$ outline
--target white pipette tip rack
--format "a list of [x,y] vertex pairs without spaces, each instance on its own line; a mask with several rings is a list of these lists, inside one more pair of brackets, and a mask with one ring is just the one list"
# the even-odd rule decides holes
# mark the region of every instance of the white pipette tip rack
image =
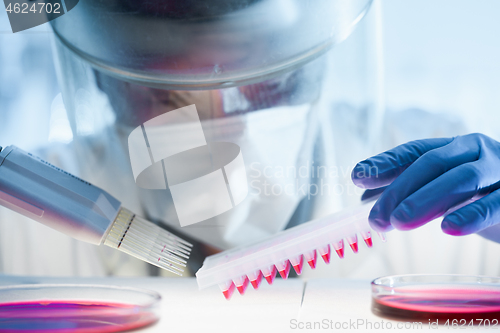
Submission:
[[[260,242],[226,251],[206,258],[202,266],[196,274],[199,290],[218,284],[226,299],[230,299],[235,289],[243,295],[250,283],[257,290],[264,277],[268,284],[272,284],[278,271],[283,280],[287,278],[292,266],[299,276],[302,272],[304,260],[313,270],[316,266],[318,253],[328,265],[330,261],[332,247],[340,258],[344,258],[344,238],[354,253],[358,253],[358,233],[368,247],[372,247],[372,232],[368,222],[368,215],[375,201],[372,201],[295,227],[281,232],[267,239]],[[386,241],[385,234],[377,233],[382,241]]]

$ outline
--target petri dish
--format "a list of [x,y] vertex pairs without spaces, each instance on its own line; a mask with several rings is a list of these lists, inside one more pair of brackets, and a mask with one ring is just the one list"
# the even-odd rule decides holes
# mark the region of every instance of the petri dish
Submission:
[[56,333],[111,332],[121,332],[139,328],[154,324],[159,318],[159,303],[162,297],[156,292],[134,288],[98,285],[44,284],[34,284],[32,285],[15,285],[0,288],[0,332],[52,332]]
[[372,313],[390,319],[419,321],[438,320],[438,324],[445,324],[447,320],[454,320],[476,324],[487,321],[491,323],[500,319],[500,278],[495,277],[456,275],[399,275],[378,278],[371,282],[372,292]]

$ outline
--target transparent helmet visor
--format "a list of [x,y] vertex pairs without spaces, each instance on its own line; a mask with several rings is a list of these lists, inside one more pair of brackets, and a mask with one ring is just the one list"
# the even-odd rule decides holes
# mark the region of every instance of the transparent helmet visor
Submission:
[[[72,144],[80,176],[106,189],[126,206],[137,211],[143,210],[147,217],[165,223],[198,240],[219,248],[227,248],[274,234],[285,227],[303,196],[300,190],[307,177],[297,177],[298,170],[312,158],[317,122],[316,103],[320,96],[324,64],[325,59],[321,57],[297,69],[251,84],[219,89],[195,90],[163,89],[122,79],[94,67],[60,42],[55,41],[65,107],[74,136]],[[270,175],[270,170],[286,170],[282,177]]]
[[303,186],[310,181],[308,173],[301,174],[311,163],[319,130],[319,108],[326,58],[322,54],[332,45],[346,38],[368,9],[372,0],[315,0],[107,1],[83,0],[72,10],[52,23],[56,35],[55,54],[63,98],[73,135],[72,149],[80,176],[104,188],[134,211],[143,210],[148,218],[163,222],[196,239],[219,248],[227,248],[261,239],[285,228],[306,195]]
[[95,67],[112,75],[152,86],[174,89],[206,89],[235,86],[260,81],[269,76],[298,67],[325,52],[332,45],[346,38],[368,9],[372,0],[221,0],[199,1],[194,0],[142,1],[137,0],[117,1],[88,0],[80,2],[76,7],[65,15],[51,22],[54,30],[61,42]]
[[104,72],[93,70],[97,88],[107,95],[118,124],[132,127],[137,126],[161,114],[175,110],[191,104],[195,104],[201,121],[211,119],[241,115],[252,112],[283,106],[290,106],[314,102],[319,97],[324,59],[319,59],[301,68],[257,83],[235,87],[207,90],[178,90],[155,88],[119,79]]

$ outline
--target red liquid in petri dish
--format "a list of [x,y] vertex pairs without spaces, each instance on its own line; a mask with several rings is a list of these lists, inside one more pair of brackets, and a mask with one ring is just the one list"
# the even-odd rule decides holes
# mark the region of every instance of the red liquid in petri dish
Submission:
[[497,324],[500,319],[500,292],[498,288],[494,289],[471,286],[465,287],[446,287],[423,289],[424,288],[395,290],[395,294],[389,295],[380,295],[372,299],[372,312],[380,316],[398,320],[408,320],[425,322],[438,320],[439,324],[444,324],[446,320],[463,319],[468,322],[473,319],[476,320],[496,320]]
[[0,332],[21,332],[26,333],[30,332],[79,333],[87,332],[91,333],[98,332],[102,333],[119,332],[135,329],[155,323],[158,319],[154,313],[145,311],[139,306],[126,304],[82,301],[48,301],[39,301],[8,303],[0,304]]

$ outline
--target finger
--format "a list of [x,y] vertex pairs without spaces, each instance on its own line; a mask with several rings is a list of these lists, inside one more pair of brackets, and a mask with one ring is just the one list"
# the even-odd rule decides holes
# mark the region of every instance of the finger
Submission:
[[355,166],[351,174],[352,181],[359,187],[369,189],[377,188],[388,185],[416,160],[424,154],[432,150],[446,145],[453,141],[453,138],[439,138],[437,139],[429,139],[412,141],[398,146],[392,149],[360,162]]
[[496,190],[483,198],[469,204],[450,214],[443,219],[441,226],[442,230],[447,234],[457,236],[472,234],[497,224],[500,222],[500,190]]
[[361,201],[368,201],[375,198],[381,194],[386,188],[387,187],[380,187],[382,188],[373,189],[369,189],[364,192],[361,197]]
[[451,208],[472,198],[477,194],[479,188],[491,185],[482,183],[487,179],[479,179],[480,175],[478,171],[481,167],[482,162],[476,161],[470,163],[466,163],[452,169],[428,183],[404,199],[394,210],[390,216],[390,222],[392,226],[399,230],[410,230],[421,226],[444,214]]
[[457,137],[453,142],[447,145],[427,152],[411,165],[397,178],[388,187],[382,194],[372,209],[369,216],[370,224],[378,231],[387,231],[391,229],[390,225],[390,216],[399,204],[406,198],[431,181],[448,171],[462,164],[475,161],[479,158],[479,149],[477,144],[473,141]]

